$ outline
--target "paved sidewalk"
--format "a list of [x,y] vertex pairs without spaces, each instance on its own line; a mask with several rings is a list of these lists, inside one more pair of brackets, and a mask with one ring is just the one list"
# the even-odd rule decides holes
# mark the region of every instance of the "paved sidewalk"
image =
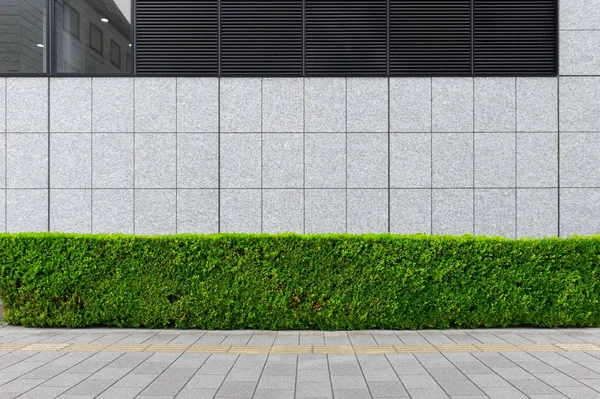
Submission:
[[503,398],[600,398],[600,329],[552,330],[527,329],[461,330],[408,332],[403,331],[327,332],[200,331],[91,329],[75,330],[32,329],[0,325],[0,398],[207,398],[260,398],[264,399],[311,398]]

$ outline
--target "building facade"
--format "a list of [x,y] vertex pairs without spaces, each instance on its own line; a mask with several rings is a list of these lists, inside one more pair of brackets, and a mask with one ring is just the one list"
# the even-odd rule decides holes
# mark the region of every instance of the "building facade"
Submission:
[[[343,76],[308,75],[310,52],[304,49],[301,76],[269,76],[257,67],[255,76],[237,76],[240,69],[255,71],[254,64],[219,53],[221,76],[199,76],[187,69],[164,75],[151,68],[167,64],[165,59],[146,60],[139,31],[137,60],[126,61],[127,35],[119,36],[121,51],[119,71],[111,70],[102,76],[93,76],[100,70],[75,65],[60,72],[83,72],[88,76],[13,76],[6,72],[0,80],[0,212],[0,230],[11,232],[33,231],[154,234],[235,232],[362,233],[410,233],[499,235],[509,237],[586,235],[600,233],[600,51],[600,2],[589,0],[561,0],[558,9],[559,70],[551,73],[534,63],[539,73],[472,73],[488,61],[469,55],[469,77],[433,68],[426,76],[391,76],[396,64],[388,58],[386,76],[361,76],[353,70]],[[139,72],[134,76],[107,76],[111,73],[129,72],[128,63]],[[451,67],[462,67],[450,57],[446,63]],[[228,31],[222,30],[218,40],[225,40]],[[63,60],[49,68],[58,71]],[[141,75],[142,66],[151,72]],[[53,55],[62,47],[54,45]]]

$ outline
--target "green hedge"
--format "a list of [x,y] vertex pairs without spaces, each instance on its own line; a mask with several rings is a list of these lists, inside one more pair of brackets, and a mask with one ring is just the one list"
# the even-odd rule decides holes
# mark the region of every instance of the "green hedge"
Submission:
[[328,330],[530,326],[547,327],[600,326],[600,237],[587,237],[514,240],[473,236],[317,235],[191,235],[144,237],[116,235],[0,234],[0,299],[4,302],[5,321],[26,326],[71,327],[106,326],[163,328],[167,327],[211,329],[319,329]]

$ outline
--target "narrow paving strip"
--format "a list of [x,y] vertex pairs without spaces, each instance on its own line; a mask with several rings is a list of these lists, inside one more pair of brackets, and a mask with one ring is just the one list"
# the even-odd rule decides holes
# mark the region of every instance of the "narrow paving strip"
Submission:
[[309,331],[197,331],[118,329],[29,329],[0,324],[0,398],[257,398],[261,399],[314,398],[600,398],[600,329],[519,329],[325,332]]

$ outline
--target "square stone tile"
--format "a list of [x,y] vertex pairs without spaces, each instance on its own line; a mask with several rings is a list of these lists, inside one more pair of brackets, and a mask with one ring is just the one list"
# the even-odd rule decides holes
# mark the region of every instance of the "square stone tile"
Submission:
[[342,78],[305,78],[305,132],[346,132],[346,79]]
[[335,389],[334,394],[335,398],[340,399],[368,399],[372,398],[368,389]]
[[598,166],[600,163],[600,133],[561,133],[560,140],[560,177],[561,187],[600,187],[600,173],[598,173]]
[[134,132],[134,78],[92,78],[92,132],[110,133],[117,132]]
[[396,188],[420,188],[431,187],[432,173],[431,165],[432,147],[432,135],[428,133],[417,133],[413,134],[390,134],[390,174],[391,187]]
[[388,132],[388,78],[349,78],[347,81],[347,132],[358,132],[362,133],[377,132]]
[[433,187],[446,188],[460,188],[473,187],[474,177],[473,153],[474,139],[473,134],[466,133],[441,134],[433,134],[432,145],[432,171]]
[[177,192],[177,233],[192,233],[213,234],[218,232],[218,213],[219,207],[218,194],[218,190],[214,189],[179,189]]
[[6,132],[6,78],[1,77],[3,78],[0,78],[0,133],[2,133]]
[[388,190],[384,189],[349,189],[347,202],[348,222],[347,231],[351,234],[382,233],[388,232]]
[[561,31],[560,38],[560,73],[564,75],[596,75],[600,74],[600,55],[598,55],[596,50],[600,44],[600,31],[581,30],[575,31]]
[[562,0],[560,6],[560,29],[565,30],[576,30],[580,29],[595,30],[600,30],[600,5],[594,0]]
[[262,102],[261,87],[261,78],[220,78],[220,106],[221,132],[241,133],[248,132],[260,132],[262,127],[261,114],[261,106]]
[[92,102],[91,85],[91,78],[50,78],[50,132],[91,132],[92,127],[91,123],[91,106]]
[[432,128],[434,132],[473,132],[473,78],[433,78],[432,83]]
[[261,188],[261,134],[222,134],[220,137],[221,142],[220,147],[221,155],[220,153],[221,188]]
[[219,139],[218,134],[201,134],[203,135],[183,133],[177,135],[177,188],[218,188],[219,182]]
[[473,234],[474,224],[473,190],[467,189],[433,189],[432,214],[432,234],[449,234],[454,235]]
[[0,232],[6,232],[6,215],[7,217],[6,210],[6,190],[4,189],[0,189]]
[[92,232],[95,234],[104,234],[115,233],[132,234],[134,231],[134,190],[128,189],[108,189],[106,190],[93,190],[92,195]]
[[388,188],[388,134],[380,133],[363,133],[359,134],[347,134],[347,162],[348,188]]
[[119,188],[123,189],[128,188],[133,188],[134,184],[134,137],[133,133],[114,134],[96,133],[92,133],[92,186],[95,188]]
[[263,78],[262,87],[263,104],[262,115],[262,131],[273,133],[303,132],[304,128],[304,78]]
[[28,232],[41,232],[48,231],[48,189],[38,189],[20,190],[8,189],[6,192],[6,231],[11,233]]
[[336,233],[342,233],[347,231],[346,208],[347,193],[345,189],[311,189],[305,191],[305,212],[306,234]]
[[400,381],[369,381],[368,384],[369,390],[373,398],[387,398],[404,397],[408,397],[408,393]]
[[515,187],[516,183],[516,139],[514,134],[475,133],[474,155],[475,161],[475,187],[480,188],[494,188]]
[[516,194],[515,189],[475,189],[475,234],[479,235],[494,236],[502,236],[510,238],[515,238],[516,234]]
[[342,188],[346,187],[346,134],[307,134],[305,137],[305,184],[306,188]]
[[517,78],[517,130],[521,132],[555,132],[558,128],[558,78]]
[[558,133],[519,133],[517,136],[517,182],[519,187],[548,187],[553,188],[558,186]]
[[515,78],[475,78],[475,131],[480,132],[514,132],[516,128],[516,83]]
[[600,217],[600,189],[592,188],[574,188],[570,189],[560,189],[560,209],[561,213],[560,224],[560,229],[561,237],[568,237],[576,234],[583,235],[600,234],[600,226],[597,222]]
[[216,398],[251,398],[255,390],[257,383],[255,382],[228,381],[227,381],[225,381],[221,386],[215,397]]
[[225,189],[221,191],[221,224],[220,232],[249,233],[258,233],[262,232],[261,219],[261,189]]
[[6,184],[8,188],[48,188],[48,138],[47,134],[6,134],[6,171],[7,177]]
[[50,230],[53,232],[91,234],[91,221],[92,213],[91,190],[70,190],[51,190],[50,195]]
[[561,77],[559,81],[560,89],[560,132],[596,132],[600,131],[600,77]]
[[390,232],[397,234],[402,234],[431,233],[431,219],[432,193],[431,189],[392,189],[390,192]]
[[266,376],[264,375],[260,377],[258,385],[257,390],[295,390],[295,376]]
[[177,141],[176,134],[167,134],[158,133],[154,134],[135,134],[135,188],[155,189],[160,188],[176,188],[176,143]]
[[48,101],[48,78],[6,78],[6,131],[18,133],[38,133],[48,132],[48,112],[49,108]]
[[176,234],[176,190],[162,189],[137,189],[135,193],[135,233],[142,235],[151,235]]
[[302,188],[304,183],[304,136],[301,134],[279,133],[262,134],[262,171],[263,187],[268,188]]
[[213,133],[218,131],[219,127],[219,82],[217,78],[177,78],[177,131],[189,133]]
[[300,234],[304,232],[304,191],[300,189],[287,189],[283,190],[279,189],[265,189],[263,192],[263,232],[268,233],[295,232]]
[[390,78],[390,132],[432,132],[432,78]]
[[177,119],[176,78],[139,78],[135,77],[135,131],[143,133],[159,132],[163,133],[172,132],[176,132]]
[[299,381],[296,385],[296,396],[299,398],[332,398],[332,390],[330,381],[310,382],[301,382]]
[[92,183],[92,165],[91,152],[92,139],[90,133],[68,134],[52,133],[50,136],[50,188],[90,188]]
[[187,381],[173,381],[155,380],[142,391],[140,395],[142,396],[145,395],[152,397],[158,397],[162,396],[171,397],[175,396],[185,385]]

